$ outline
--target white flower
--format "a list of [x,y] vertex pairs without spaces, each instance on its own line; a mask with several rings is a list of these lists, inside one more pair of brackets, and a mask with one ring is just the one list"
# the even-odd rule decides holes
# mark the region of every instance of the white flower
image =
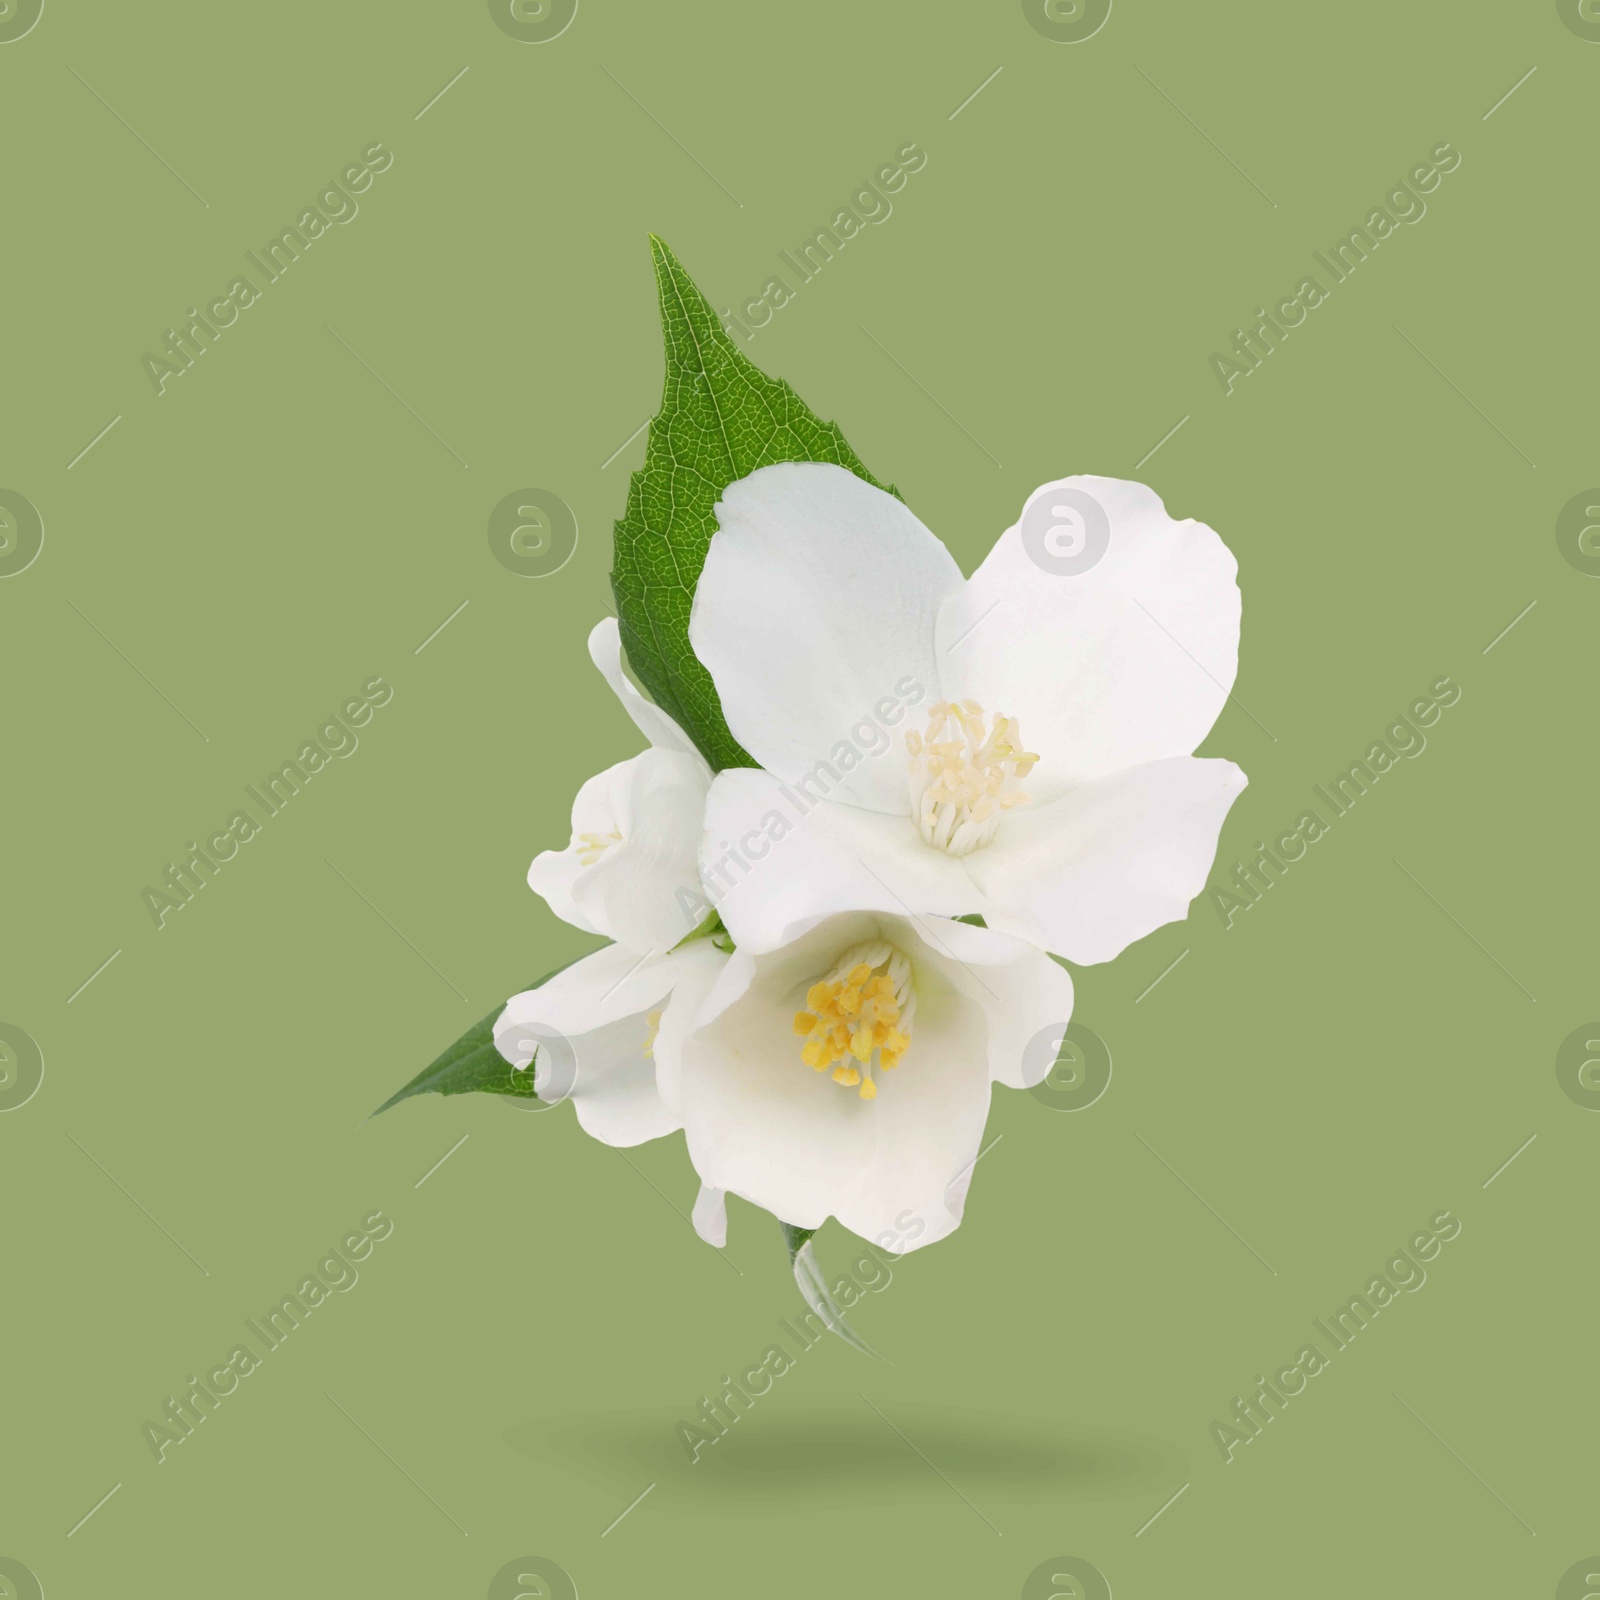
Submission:
[[695,865],[711,772],[675,721],[627,682],[615,619],[607,618],[589,636],[589,653],[652,748],[584,783],[572,808],[572,843],[564,850],[546,850],[528,871],[528,881],[565,922],[616,941],[509,1001],[494,1026],[494,1046],[515,1068],[534,1063],[534,1090],[548,1104],[570,1099],[585,1132],[609,1145],[636,1145],[672,1132],[682,1125],[657,1091],[655,1053],[661,1035],[675,1043],[728,958],[705,938],[674,950],[693,928],[703,902]]
[[[790,463],[763,468],[726,489],[691,612],[690,642],[713,677],[730,730],[762,768],[722,771],[711,788],[700,872],[740,949],[772,950],[819,916],[842,910],[982,915],[987,924],[1081,963],[1101,962],[1185,911],[1204,884],[1223,819],[1247,780],[1231,762],[1191,756],[1221,710],[1236,675],[1240,608],[1235,559],[1209,527],[1169,519],[1154,492],[1133,482],[1082,476],[1044,486],[968,581],[938,539],[899,501],[839,467]],[[1075,509],[1085,548],[1063,556],[1051,518],[1057,504]]]
[[672,1133],[682,1125],[678,1111],[664,1103],[657,1086],[657,1056],[664,1045],[673,1050],[728,957],[704,938],[668,954],[642,954],[618,944],[609,945],[566,968],[539,987],[512,997],[494,1027],[495,1048],[516,1068],[534,1062],[535,1091],[548,1105],[570,1099],[582,1128],[596,1140],[625,1148]]
[[696,863],[711,772],[673,719],[638,692],[622,673],[617,622],[608,618],[591,632],[590,654],[653,748],[602,772],[582,785],[573,806],[571,844],[564,850],[542,852],[532,863],[527,880],[559,917],[584,931],[601,934],[636,952],[666,952],[692,931],[704,906]]
[[683,1125],[692,1161],[705,1186],[694,1219],[704,1238],[723,1242],[722,1192],[736,1193],[792,1225],[815,1229],[830,1215],[857,1234],[902,1249],[917,1248],[948,1235],[960,1221],[995,1082],[1019,1089],[1039,1082],[1053,1063],[1072,1008],[1072,980],[1059,964],[1022,940],[944,919],[852,913],[826,918],[777,951],[758,954],[739,947],[716,974],[687,1035],[664,1022],[654,1052],[662,1103]]

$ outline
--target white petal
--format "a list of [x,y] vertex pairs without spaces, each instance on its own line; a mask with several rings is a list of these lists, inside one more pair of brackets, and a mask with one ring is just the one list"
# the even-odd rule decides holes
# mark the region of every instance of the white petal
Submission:
[[650,955],[612,944],[584,957],[551,977],[542,986],[513,996],[496,1027],[497,1047],[501,1028],[537,1022],[563,1036],[573,1039],[598,1027],[647,1012],[663,1000],[682,969],[675,955]]
[[1203,889],[1226,814],[1248,780],[1230,761],[1183,757],[1149,763],[1082,786],[1049,805],[1023,807],[1009,813],[993,843],[969,858],[973,878],[984,892],[984,916],[990,928],[1019,935],[1080,965],[1111,960],[1136,939],[1186,915],[1189,903]]
[[542,1098],[570,1099],[584,1131],[607,1144],[628,1147],[668,1134],[680,1126],[679,1119],[664,1103],[656,1087],[654,1062],[644,1053],[649,1036],[648,1012],[663,1003],[678,974],[673,957],[648,958],[612,944],[565,969],[538,988],[513,997],[494,1026],[496,1048],[514,1066],[522,1066],[538,1052],[535,1087]]
[[792,1225],[816,1229],[859,1181],[877,1140],[874,1106],[804,1065],[791,1023],[807,989],[850,942],[873,935],[879,926],[873,917],[835,918],[776,953],[759,958],[740,948],[727,962],[701,1010],[701,1023],[683,1046],[678,1100],[691,1160],[703,1183],[740,1195]]
[[[714,679],[731,732],[761,766],[792,783],[809,773],[856,733],[903,715],[902,707],[930,697],[937,682],[933,632],[941,601],[961,591],[961,574],[946,549],[901,502],[840,467],[787,463],[766,467],[729,486],[715,509],[718,521],[694,598],[690,626],[691,645]],[[908,809],[903,764],[869,761],[828,783],[834,797],[888,813]]]
[[604,934],[604,930],[595,925],[579,910],[574,897],[575,886],[586,870],[578,850],[570,848],[562,851],[546,851],[537,856],[529,869],[528,884],[542,897],[557,916],[569,924],[591,934]]
[[619,624],[615,618],[607,617],[597,624],[589,636],[588,645],[591,658],[619,699],[631,718],[653,747],[678,751],[700,759],[692,742],[670,715],[645,697],[630,681],[623,670]]
[[[696,865],[709,775],[701,759],[665,749],[652,749],[589,780],[580,791],[573,813],[573,842],[565,851],[544,851],[530,867],[529,882],[559,916],[574,925],[602,934],[634,950],[668,950],[695,927],[705,912]],[[597,860],[583,833],[603,842]],[[621,842],[607,843],[615,833]]]
[[879,1093],[871,1108],[882,1113],[878,1142],[858,1188],[836,1211],[841,1223],[866,1238],[884,1241],[897,1234],[901,1250],[920,1248],[944,1237],[959,1225],[981,1147],[993,1080],[1018,1088],[1044,1078],[1072,1012],[1071,977],[1045,954],[1022,941],[984,929],[931,917],[910,919],[881,919],[882,930],[912,958],[917,998],[911,1045],[899,1067],[878,1077]]
[[[645,1016],[637,1016],[600,1028],[573,1041],[576,1048],[576,1076],[566,1097],[572,1101],[579,1123],[590,1136],[613,1147],[632,1147],[675,1131],[681,1123],[662,1100],[656,1086],[653,1061],[644,1053],[649,1030]],[[542,1079],[535,1086],[543,1093]]]
[[[1026,785],[1038,800],[1054,798],[1078,782],[1158,759],[1192,754],[1219,714],[1236,676],[1240,613],[1235,559],[1214,531],[1200,522],[1171,520],[1154,491],[1136,483],[1097,477],[1072,477],[1037,490],[1019,523],[1006,531],[961,594],[945,602],[937,624],[942,691],[947,698],[974,697],[987,711],[1019,717],[1024,744],[1042,757]],[[1055,504],[1071,505],[1092,523],[1104,512],[1105,553],[1085,571],[1064,574],[1050,568],[1052,544],[1041,545],[1033,532]]]
[[[920,972],[911,1048],[897,1068],[880,1076],[878,1098],[862,1106],[877,1118],[877,1139],[854,1188],[840,1197],[834,1212],[844,1226],[869,1241],[897,1235],[902,1252],[939,1241],[959,1226],[972,1167],[979,1153],[992,1092],[986,1053],[984,1008],[954,989],[934,986]],[[845,1099],[855,1099],[854,1093],[827,1082],[827,1087]]]
[[588,833],[604,839],[616,830],[627,785],[630,764],[626,762],[610,767],[586,781],[579,790],[572,809],[572,844],[566,849],[541,852],[529,868],[528,883],[558,917],[581,930],[611,937],[610,930],[594,922],[577,902],[577,886],[589,869],[583,865],[584,850],[578,842],[580,834]]
[[682,1057],[684,1042],[696,1024],[703,1005],[730,957],[716,946],[710,938],[702,938],[671,953],[673,989],[660,1021],[654,1052],[657,1090],[674,1114],[680,1114]]
[[1075,991],[1069,972],[1033,943],[988,929],[931,918],[917,918],[914,925],[924,942],[923,964],[940,972],[945,983],[981,1007],[987,1019],[987,1058],[991,1079],[1012,1088],[1027,1088],[1042,1081],[1057,1057],[1060,1039],[1071,1019]]
[[698,758],[663,749],[650,749],[626,764],[626,783],[620,794],[616,827],[623,839],[577,879],[570,892],[575,906],[602,932],[634,950],[667,951],[692,931],[704,914],[697,864],[708,782],[705,764]]
[[711,898],[737,944],[754,952],[774,950],[818,918],[846,910],[870,910],[893,914],[910,911],[957,915],[980,909],[981,896],[960,859],[924,844],[908,814],[891,815],[831,801],[809,802],[768,773],[752,769],[728,769],[714,779],[707,802],[700,875]]
[[706,1242],[718,1248],[725,1248],[727,1229],[726,1196],[724,1191],[702,1184],[692,1212],[692,1222],[697,1233]]

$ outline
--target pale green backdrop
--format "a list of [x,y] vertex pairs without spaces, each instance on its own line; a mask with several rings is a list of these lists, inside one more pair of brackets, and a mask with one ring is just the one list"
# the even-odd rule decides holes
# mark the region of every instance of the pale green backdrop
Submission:
[[[1600,23],[1578,6],[1117,2],[1102,26],[1082,7],[582,3],[570,25],[484,6],[82,4],[0,11],[5,243],[0,658],[6,684],[0,1207],[5,1215],[0,1595],[239,1595],[561,1595],[553,1561],[585,1596],[1167,1595],[1552,1594],[1600,1545],[1594,1509],[1594,971],[1595,359],[1593,182]],[[577,784],[640,745],[582,652],[608,601],[609,538],[662,376],[646,231],[665,237],[718,306],[745,300],[908,141],[928,156],[884,214],[743,346],[845,434],[971,568],[1039,482],[1074,471],[1140,476],[1238,552],[1246,610],[1238,692],[1205,747],[1248,771],[1215,879],[1285,829],[1440,676],[1461,690],[1426,738],[1230,928],[1209,903],[1078,981],[1078,1012],[1115,1061],[1107,1093],[1076,1114],[1002,1091],[960,1233],[902,1264],[854,1318],[892,1366],[819,1345],[697,1465],[677,1454],[673,1425],[774,1342],[798,1300],[771,1220],[736,1205],[725,1258],[689,1230],[695,1181],[677,1138],[623,1156],[582,1136],[570,1114],[429,1098],[362,1120],[445,1042],[525,980],[588,947],[527,891],[527,861],[563,837]],[[1224,1460],[1210,1427],[1442,1210],[1461,1232],[1255,1441]],[[158,930],[142,895],[374,677],[393,692],[338,758]],[[374,1211],[393,1225],[337,1293],[158,1464],[143,1429]],[[143,361],[375,143],[392,159],[335,225],[159,395]],[[1212,361],[1444,143],[1460,164],[1231,394]],[[517,575],[490,548],[495,506],[535,487],[571,506],[579,543],[556,574]],[[830,1227],[818,1250],[842,1270],[852,1241]]]

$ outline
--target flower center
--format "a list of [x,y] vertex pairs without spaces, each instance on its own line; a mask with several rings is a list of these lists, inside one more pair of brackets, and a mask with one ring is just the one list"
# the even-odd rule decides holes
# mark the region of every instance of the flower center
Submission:
[[622,835],[614,828],[609,834],[583,833],[576,836],[573,848],[580,850],[581,864],[585,867],[591,867],[597,864],[609,849],[623,842]]
[[926,733],[908,732],[905,739],[909,757],[909,787],[913,816],[922,839],[928,844],[960,857],[992,841],[1004,812],[1030,799],[1021,786],[1040,757],[1022,748],[1018,720],[997,714],[986,732],[984,709],[970,699],[959,702],[938,702],[931,707]]
[[910,1027],[916,1006],[910,964],[905,955],[885,941],[862,942],[843,953],[829,974],[809,988],[806,998],[808,1010],[794,1014],[793,1031],[807,1040],[801,1050],[801,1060],[818,1072],[830,1070],[833,1080],[844,1087],[858,1087],[861,1099],[873,1100],[879,1092],[873,1074],[874,1055],[878,1068],[889,1071],[899,1064],[910,1044]]

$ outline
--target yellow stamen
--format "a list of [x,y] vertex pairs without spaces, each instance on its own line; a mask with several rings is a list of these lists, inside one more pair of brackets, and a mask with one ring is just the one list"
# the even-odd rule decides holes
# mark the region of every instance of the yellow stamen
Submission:
[[818,1072],[827,1071],[840,1086],[858,1088],[861,1099],[874,1100],[879,1093],[873,1070],[874,1056],[884,1069],[898,1065],[910,1044],[909,1025],[916,1004],[907,957],[882,940],[857,945],[841,956],[828,976],[810,986],[806,994],[807,1009],[792,1016],[792,1031],[804,1040],[800,1059]]

